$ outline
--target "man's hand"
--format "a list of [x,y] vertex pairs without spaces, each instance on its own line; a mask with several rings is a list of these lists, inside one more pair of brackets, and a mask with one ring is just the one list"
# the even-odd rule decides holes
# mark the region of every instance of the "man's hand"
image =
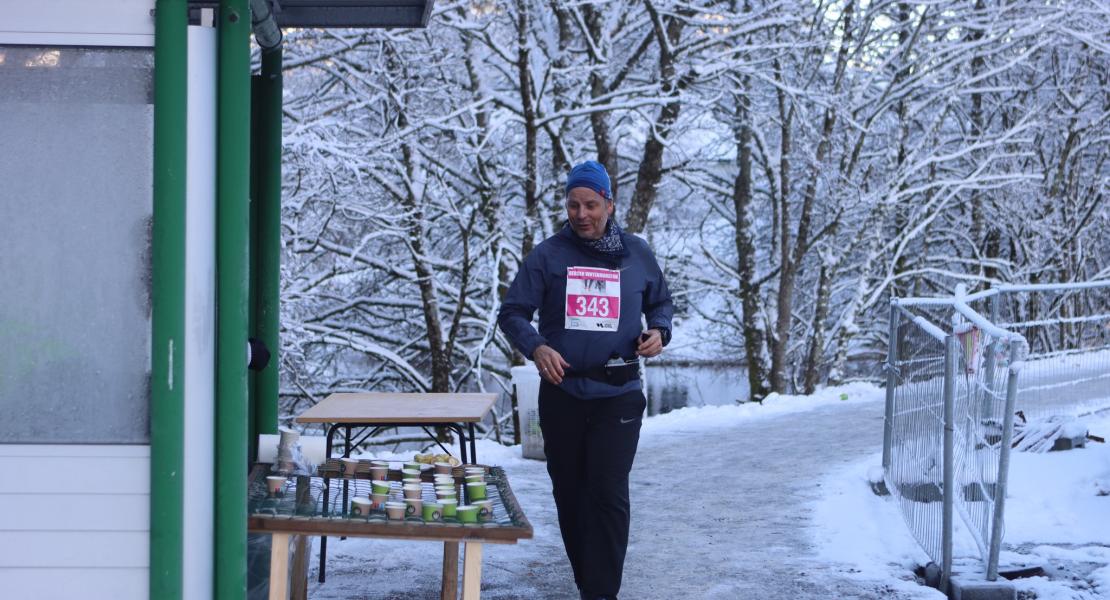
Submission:
[[548,345],[544,344],[536,348],[533,354],[534,361],[541,377],[553,384],[557,385],[561,383],[565,374],[564,370],[572,366],[563,359],[560,354]]
[[636,351],[637,355],[647,358],[659,355],[663,349],[662,339],[660,330],[655,329],[648,329],[640,336],[640,340]]

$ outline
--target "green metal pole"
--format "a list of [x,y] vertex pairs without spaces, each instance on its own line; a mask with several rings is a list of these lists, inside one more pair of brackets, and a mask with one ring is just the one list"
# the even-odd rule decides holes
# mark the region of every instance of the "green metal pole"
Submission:
[[185,0],[157,0],[155,18],[153,221],[152,226],[152,341],[150,428],[151,459],[150,502],[149,594],[153,598],[172,600],[181,598],[183,583],[183,513],[184,419],[185,239],[186,130],[187,84],[187,9]]
[[216,430],[215,531],[214,597],[220,600],[241,600],[246,594],[246,499],[248,421],[246,359],[248,298],[250,97],[250,16],[247,0],[222,0],[220,4],[219,37],[217,164],[217,381]]
[[266,344],[271,354],[270,366],[256,374],[256,433],[277,433],[278,419],[280,323],[281,191],[282,93],[282,51],[280,46],[272,50],[262,52],[261,70],[258,132],[259,136],[257,214],[257,239],[256,243],[257,291],[256,336]]

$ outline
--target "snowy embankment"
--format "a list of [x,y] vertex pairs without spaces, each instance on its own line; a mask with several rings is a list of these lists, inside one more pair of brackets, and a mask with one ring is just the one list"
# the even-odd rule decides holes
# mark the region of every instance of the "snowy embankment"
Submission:
[[[638,462],[632,473],[633,527],[622,597],[638,600],[675,597],[734,598],[756,594],[762,598],[942,598],[939,593],[914,583],[911,572],[928,559],[910,536],[894,501],[871,494],[866,472],[880,462],[883,390],[865,383],[826,389],[807,397],[773,396],[758,404],[688,408],[644,420]],[[1043,598],[1110,597],[1110,496],[1097,496],[1098,490],[1110,490],[1110,454],[1104,444],[1090,444],[1089,449],[1040,455],[1014,453],[1003,565],[1025,561],[1045,567],[1052,577],[1019,581],[1019,588]],[[515,545],[487,547],[483,571],[483,598],[508,600],[559,599],[576,596],[563,552],[544,463],[520,458],[520,449],[482,440],[478,446],[479,462],[504,466],[515,494],[536,531],[534,538]],[[314,559],[310,593],[312,598],[438,598],[440,552],[435,544],[366,539],[330,540],[327,584],[316,584]],[[665,475],[683,489],[681,506],[661,500],[657,478]],[[1110,415],[1086,419],[1093,434],[1110,434]],[[696,485],[709,472],[716,473],[717,485]],[[377,458],[404,459],[412,454],[378,454]],[[676,466],[700,465],[689,474]]]
[[[1001,569],[1042,566],[1048,576],[1014,580],[1023,598],[1064,599],[1110,598],[1110,446],[1090,441],[1085,449],[1048,453],[1012,452],[1005,515],[1005,538],[1000,560]],[[829,474],[823,483],[826,494],[815,506],[813,521],[820,554],[827,561],[850,565],[859,578],[897,580],[929,560],[909,533],[894,499],[876,497],[868,488],[868,471],[881,462],[880,451],[873,456]],[[1079,419],[1092,434],[1106,437],[1110,432],[1110,399],[1086,404],[1094,411]],[[977,552],[970,538],[962,537],[962,524],[957,516],[955,545],[958,563],[975,564]]]

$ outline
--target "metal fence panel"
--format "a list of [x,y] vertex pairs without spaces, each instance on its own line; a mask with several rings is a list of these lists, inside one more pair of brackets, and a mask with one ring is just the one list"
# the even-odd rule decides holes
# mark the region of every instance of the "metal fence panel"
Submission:
[[942,565],[944,582],[951,573],[953,510],[960,515],[980,552],[987,579],[996,579],[1002,535],[1005,495],[1015,411],[1020,410],[1025,418],[1074,413],[1088,405],[1104,408],[1110,401],[1110,281],[1053,286],[1004,286],[967,296],[960,287],[952,298],[892,300],[883,463],[886,484],[898,502],[909,529],[931,559]]

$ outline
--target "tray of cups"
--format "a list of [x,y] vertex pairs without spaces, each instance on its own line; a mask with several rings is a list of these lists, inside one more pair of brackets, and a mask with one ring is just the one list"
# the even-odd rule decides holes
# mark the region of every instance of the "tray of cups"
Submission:
[[[430,528],[442,528],[440,532],[455,528],[506,530],[497,537],[517,539],[531,536],[531,527],[517,503],[502,469],[476,465],[460,465],[462,478],[455,477],[455,469],[449,473],[431,474],[427,480],[413,477],[399,481],[392,479],[370,480],[358,477],[344,480],[345,485],[337,486],[323,477],[285,477],[269,474],[252,475],[248,509],[252,530],[282,529],[270,521],[290,520],[305,523],[327,522],[318,527],[320,533],[344,532],[365,533],[361,528],[370,527],[369,531],[391,535],[414,531],[414,526],[429,534],[435,534]],[[470,535],[460,532],[446,536]],[[374,527],[386,527],[394,529],[378,530]],[[332,470],[322,468],[322,475]],[[325,488],[329,492],[325,503]],[[357,466],[354,474],[361,475]]]
[[408,478],[419,478],[425,481],[432,481],[435,475],[449,475],[462,482],[468,476],[488,474],[490,467],[485,465],[437,463],[431,464],[414,461],[391,461],[375,459],[332,458],[317,467],[317,474],[322,477],[331,478],[385,480],[402,480]]

